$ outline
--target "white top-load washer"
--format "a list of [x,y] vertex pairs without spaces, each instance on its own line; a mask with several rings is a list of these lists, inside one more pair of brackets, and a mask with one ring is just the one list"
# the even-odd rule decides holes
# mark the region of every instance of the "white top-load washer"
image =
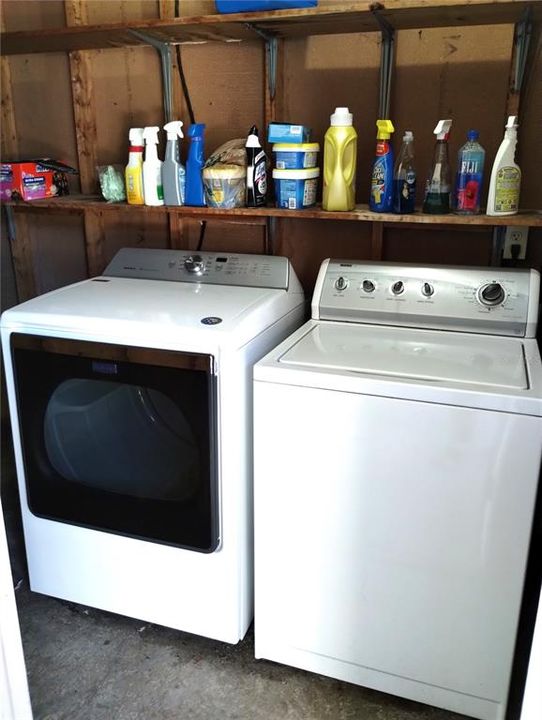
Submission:
[[504,719],[536,497],[542,449],[542,367],[535,337],[540,278],[536,271],[496,268],[428,267],[344,261],[324,261],[313,294],[312,318],[255,365],[255,655],[488,720]]
[[206,252],[196,255],[174,250],[124,249],[115,256],[103,275],[41,296],[5,312],[0,320],[31,589],[35,591],[233,643],[243,637],[253,615],[252,536],[252,364],[303,322],[304,297],[298,280],[287,258]]

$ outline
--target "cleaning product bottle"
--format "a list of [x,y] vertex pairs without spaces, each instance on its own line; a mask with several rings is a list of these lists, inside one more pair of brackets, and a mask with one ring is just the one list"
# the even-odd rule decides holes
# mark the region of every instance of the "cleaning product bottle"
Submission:
[[450,212],[450,203],[451,181],[450,168],[448,152],[448,139],[452,123],[451,119],[439,120],[434,132],[436,138],[436,142],[432,167],[430,175],[427,180],[423,208],[424,212],[430,214],[445,214]]
[[187,133],[190,140],[190,144],[188,157],[186,165],[186,179],[185,204],[191,206],[206,206],[202,174],[202,170],[204,163],[204,138],[205,124],[199,123],[194,123],[189,128]]
[[402,145],[397,160],[394,171],[394,186],[393,211],[400,214],[413,213],[415,208],[416,178],[416,173],[414,165],[414,137],[412,132],[407,130],[404,135]]
[[179,139],[184,137],[182,130],[183,121],[173,121],[166,124],[164,128],[167,134],[167,141],[164,161],[162,167],[162,180],[165,205],[174,205],[178,206],[184,204],[185,188],[185,170],[179,159]]
[[519,209],[519,200],[521,180],[521,171],[515,160],[515,152],[517,141],[517,116],[509,116],[505,129],[505,135],[497,152],[492,169],[488,196],[487,215],[510,215],[517,214]]
[[485,155],[485,151],[478,141],[479,134],[478,130],[468,130],[467,141],[459,150],[453,205],[456,213],[461,214],[476,214],[480,212],[480,205]]
[[145,142],[145,158],[143,164],[143,180],[145,204],[149,206],[159,206],[164,204],[161,172],[162,162],[158,157],[157,148],[159,127],[154,126],[144,128],[143,135]]
[[125,173],[126,195],[128,204],[139,205],[144,204],[143,175],[143,153],[144,147],[143,132],[143,128],[130,128],[129,133],[129,158],[128,163],[125,168]]
[[377,129],[377,134],[376,157],[373,165],[369,206],[372,211],[377,212],[391,212],[393,201],[393,169],[394,165],[393,154],[393,150],[390,141],[391,135],[394,131],[394,127],[390,119],[380,119],[376,121]]
[[247,161],[246,176],[246,203],[247,207],[257,207],[266,205],[267,183],[267,169],[266,165],[267,159],[264,151],[260,143],[256,126],[252,126],[247,137],[246,146]]
[[321,209],[331,211],[347,211],[355,208],[355,186],[357,147],[357,134],[353,126],[353,116],[346,107],[337,107],[330,118],[330,126],[325,135],[324,148],[323,199]]

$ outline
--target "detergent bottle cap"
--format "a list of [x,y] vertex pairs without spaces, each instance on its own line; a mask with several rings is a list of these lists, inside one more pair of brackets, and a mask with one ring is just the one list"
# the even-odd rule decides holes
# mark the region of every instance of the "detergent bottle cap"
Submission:
[[414,140],[414,136],[412,131],[407,130],[404,135],[403,138],[403,142],[413,142]]
[[391,135],[394,131],[394,127],[390,119],[380,119],[376,121],[377,129],[378,127],[377,135],[377,139],[380,140],[386,139],[390,139]]
[[206,125],[202,123],[192,123],[188,129],[187,133],[188,137],[193,138],[202,138]]
[[437,140],[448,140],[449,135],[452,124],[452,119],[445,119],[439,121],[433,132],[437,136]]
[[159,140],[158,141],[159,126],[149,126],[144,128],[143,133],[143,139],[146,141],[147,145],[154,144],[158,144]]
[[331,126],[352,126],[353,122],[353,114],[349,112],[348,107],[336,107],[334,113],[330,117],[330,122]]
[[129,142],[131,146],[137,146],[141,147],[144,143],[143,137],[144,129],[142,128],[130,128],[129,133]]
[[168,140],[173,140],[177,138],[184,138],[184,135],[182,131],[183,123],[182,121],[172,121],[163,126],[165,131],[166,131]]

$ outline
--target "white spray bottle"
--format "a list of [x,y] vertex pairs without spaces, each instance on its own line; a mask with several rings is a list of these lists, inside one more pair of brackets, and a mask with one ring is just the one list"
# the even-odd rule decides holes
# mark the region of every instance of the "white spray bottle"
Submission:
[[162,181],[165,205],[184,205],[185,187],[185,170],[181,163],[179,157],[179,140],[185,136],[182,131],[183,121],[173,121],[166,124],[164,128],[167,134],[167,142],[164,161],[162,167]]
[[143,136],[145,143],[145,158],[143,164],[143,180],[145,205],[152,206],[160,206],[164,204],[161,172],[162,162],[158,157],[157,149],[159,126],[144,127]]
[[487,214],[492,216],[517,214],[519,209],[519,202],[521,179],[521,171],[515,160],[515,153],[517,141],[517,116],[509,116],[505,129],[505,134],[495,158],[491,174],[487,206]]

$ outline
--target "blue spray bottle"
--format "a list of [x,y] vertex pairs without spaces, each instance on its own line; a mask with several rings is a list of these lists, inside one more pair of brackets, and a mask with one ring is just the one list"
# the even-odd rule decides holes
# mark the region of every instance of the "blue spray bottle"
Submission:
[[391,134],[394,132],[394,127],[390,119],[379,119],[376,123],[378,130],[377,134],[376,157],[374,162],[371,182],[370,203],[370,209],[375,212],[391,212],[393,204],[393,168],[394,164],[393,151],[390,141]]
[[199,123],[194,123],[189,128],[187,134],[190,140],[190,144],[186,168],[185,204],[189,206],[206,206],[202,175],[202,171],[204,163],[204,136],[205,124]]

